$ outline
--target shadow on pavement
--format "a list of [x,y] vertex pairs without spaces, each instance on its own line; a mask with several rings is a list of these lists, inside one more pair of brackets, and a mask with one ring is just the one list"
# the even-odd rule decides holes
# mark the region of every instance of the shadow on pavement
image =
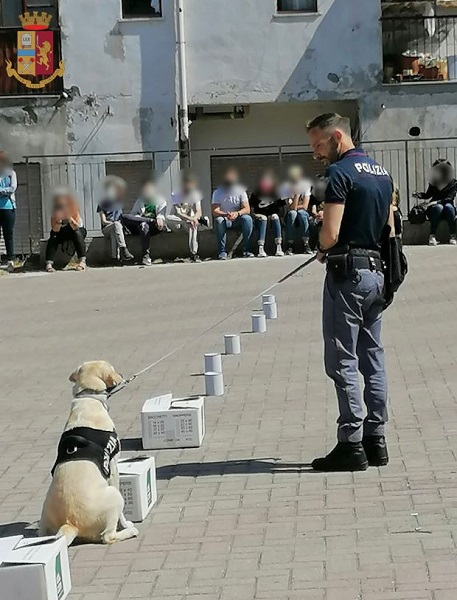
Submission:
[[308,463],[284,463],[272,458],[266,458],[264,459],[251,459],[230,461],[203,463],[187,463],[163,466],[157,468],[156,475],[158,480],[167,480],[177,477],[200,477],[216,475],[257,474],[304,473],[316,473]]
[[[0,524],[0,538],[21,535],[27,538],[36,537],[37,535],[37,524],[33,524],[26,522],[14,522],[12,523],[6,523]],[[31,525],[35,526],[31,529]]]

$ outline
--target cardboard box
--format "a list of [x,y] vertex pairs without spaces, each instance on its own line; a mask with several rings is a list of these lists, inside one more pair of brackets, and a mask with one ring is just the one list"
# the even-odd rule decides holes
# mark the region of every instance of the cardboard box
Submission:
[[203,397],[197,397],[173,399],[171,393],[146,400],[142,408],[141,417],[143,448],[148,449],[180,448],[197,447],[201,445],[205,432],[205,424],[204,401]]
[[71,589],[71,582],[66,538],[45,537],[24,539],[22,535],[9,538],[0,539],[0,600],[64,600],[68,596]]
[[136,522],[143,521],[157,500],[157,494],[155,460],[154,457],[140,457],[118,462],[120,491],[124,499],[124,516],[129,520]]

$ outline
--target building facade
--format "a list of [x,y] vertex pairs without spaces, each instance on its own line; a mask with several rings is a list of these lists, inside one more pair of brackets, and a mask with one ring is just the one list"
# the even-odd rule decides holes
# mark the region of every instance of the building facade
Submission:
[[[208,209],[211,191],[227,163],[238,164],[249,186],[262,166],[283,167],[298,160],[313,175],[319,168],[310,154],[304,129],[306,122],[320,112],[337,111],[350,117],[355,134],[392,172],[405,196],[425,183],[429,161],[442,154],[454,160],[457,134],[457,2],[453,0],[406,1],[362,0],[107,0],[0,0],[0,147],[8,150],[17,163],[21,188],[18,193],[20,225],[27,245],[27,226],[35,238],[47,231],[50,186],[63,181],[75,186],[81,197],[86,224],[93,235],[99,229],[95,212],[94,184],[105,173],[117,173],[129,179],[133,196],[142,178],[155,169],[166,192],[178,184],[180,162],[189,162],[201,179]],[[25,10],[52,13],[56,39],[55,60],[64,59],[64,78],[41,90],[31,90],[17,84],[5,73],[5,59],[16,57],[14,43],[21,24],[17,17]]]

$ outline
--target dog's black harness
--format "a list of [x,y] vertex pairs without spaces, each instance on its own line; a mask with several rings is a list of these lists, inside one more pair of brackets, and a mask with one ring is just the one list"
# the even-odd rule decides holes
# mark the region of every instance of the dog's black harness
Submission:
[[57,458],[51,472],[53,476],[57,466],[67,462],[84,460],[93,462],[99,469],[103,477],[107,480],[111,477],[110,463],[113,457],[117,455],[120,451],[120,445],[118,436],[115,431],[109,431],[99,430],[87,427],[76,427],[63,433],[59,442]]

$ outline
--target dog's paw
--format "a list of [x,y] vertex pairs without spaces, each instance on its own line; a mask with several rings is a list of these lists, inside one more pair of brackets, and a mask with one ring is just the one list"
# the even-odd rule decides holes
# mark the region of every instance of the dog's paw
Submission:
[[129,527],[129,530],[133,538],[134,537],[138,537],[139,533],[138,529],[135,526],[131,525],[133,526]]
[[125,522],[125,527],[123,528],[128,529],[135,529],[135,527],[133,523],[134,522],[128,521]]

